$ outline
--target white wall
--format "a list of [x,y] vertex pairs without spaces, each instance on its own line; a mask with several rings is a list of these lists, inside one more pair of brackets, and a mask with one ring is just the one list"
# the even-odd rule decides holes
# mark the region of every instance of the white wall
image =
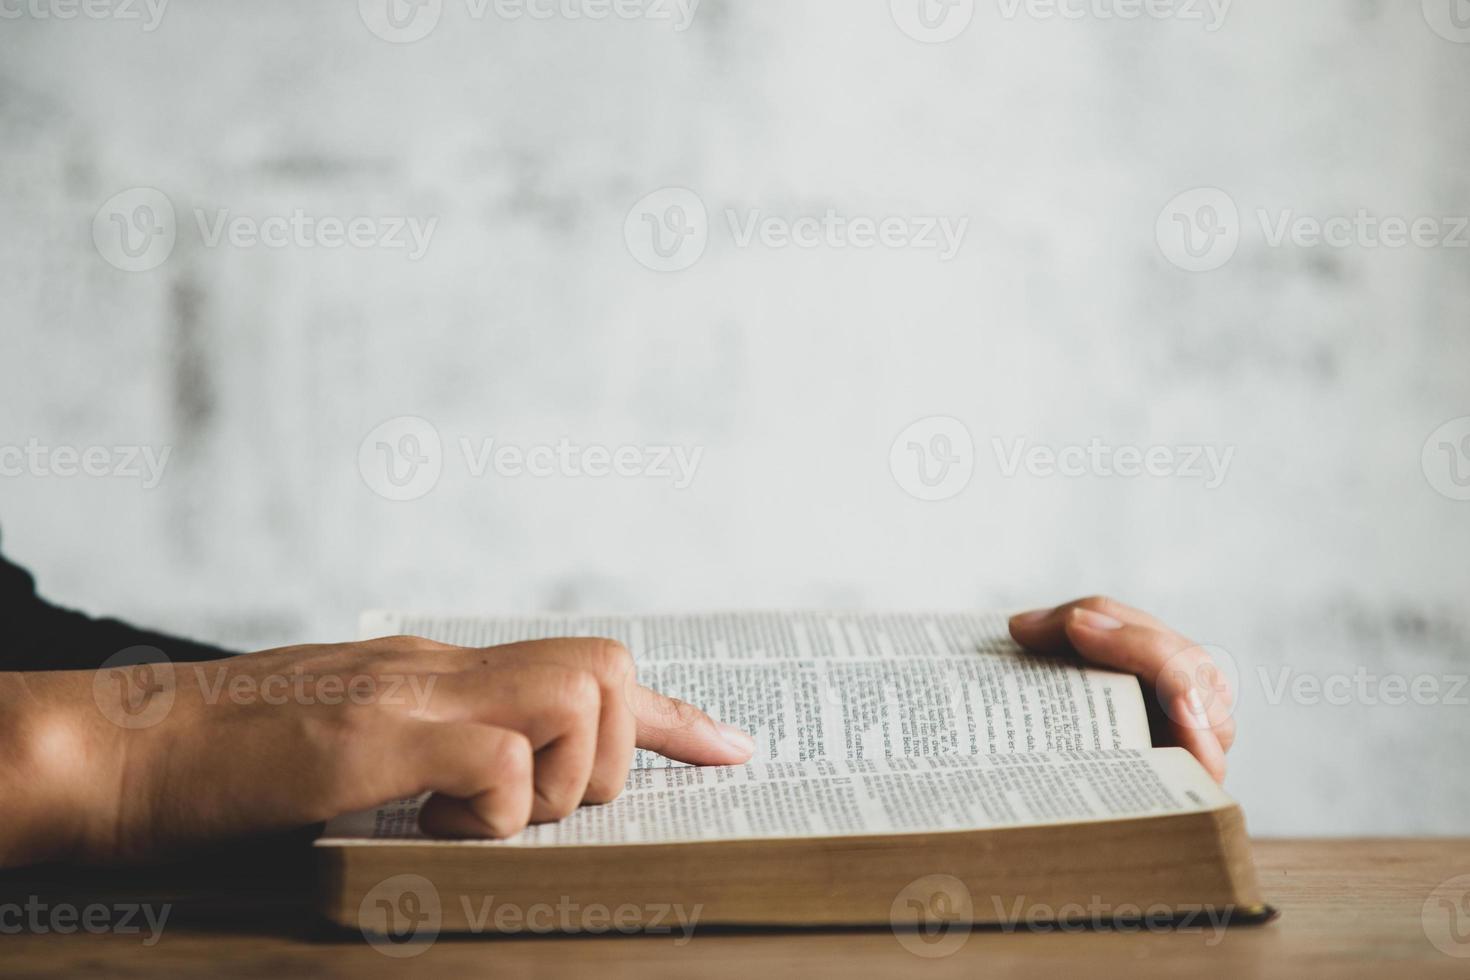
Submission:
[[[0,445],[169,447],[163,480],[0,476],[5,553],[35,569],[50,597],[246,647],[347,637],[359,608],[385,604],[468,610],[1014,606],[1109,591],[1228,651],[1243,676],[1231,786],[1260,832],[1470,832],[1470,781],[1462,777],[1470,692],[1446,699],[1470,652],[1470,504],[1447,496],[1449,456],[1425,470],[1420,451],[1439,425],[1470,414],[1470,248],[1271,247],[1256,215],[1470,216],[1470,46],[1436,34],[1418,3],[1236,2],[1217,31],[1195,21],[1052,20],[981,1],[967,30],[945,45],[920,44],[899,30],[885,0],[703,0],[686,32],[666,22],[475,19],[470,0],[447,0],[433,33],[409,45],[376,38],[351,3],[193,1],[166,7],[160,22],[22,17],[0,21],[0,359],[6,367]],[[469,477],[458,439],[518,444],[680,445],[704,450],[695,480]],[[947,263],[930,250],[739,247],[724,214],[819,215],[968,218],[961,250]],[[1109,445],[1234,447],[1226,479],[1004,476],[991,442],[1084,446],[1095,438]],[[208,246],[195,217],[291,215],[437,218],[428,251]],[[694,189],[710,213],[708,251],[688,271],[656,274],[633,259],[623,229],[635,201],[669,185]],[[358,472],[359,444],[377,424],[404,415],[430,419],[446,446],[439,485],[412,503],[383,500]],[[890,473],[889,445],[911,422],[938,414],[962,420],[976,448],[973,480],[944,503],[915,500]],[[1239,208],[1240,249],[1221,269],[1191,274],[1171,264],[1155,235],[1166,202],[1193,187],[1223,188]],[[103,202],[136,186],[163,191],[177,213],[177,245],[158,267],[130,274],[103,260],[91,230]],[[1436,705],[1387,705],[1373,680],[1341,706],[1273,695],[1285,669],[1318,677],[1359,672],[1441,678]]]

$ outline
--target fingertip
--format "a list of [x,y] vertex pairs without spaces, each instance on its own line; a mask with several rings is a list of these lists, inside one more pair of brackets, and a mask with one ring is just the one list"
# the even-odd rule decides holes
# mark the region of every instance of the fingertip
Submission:
[[1237,725],[1233,717],[1227,714],[1225,718],[1212,726],[1223,751],[1228,754],[1232,749],[1237,731]]
[[1013,633],[1018,630],[1027,631],[1040,627],[1056,612],[1056,608],[1041,608],[1014,614],[1008,619],[1009,627]]
[[467,839],[505,839],[521,832],[529,823],[530,813],[498,812],[482,815],[470,801],[436,793],[426,800],[420,811],[418,820],[421,831],[433,837]]
[[667,740],[657,751],[670,758],[698,766],[716,766],[741,765],[751,760],[756,750],[755,740],[747,733],[733,726],[711,720],[706,725],[697,727]]
[[1223,784],[1226,778],[1227,766],[1225,751],[1207,719],[1197,724],[1190,723],[1189,718],[1198,718],[1198,714],[1187,696],[1180,696],[1176,701],[1176,712],[1173,727],[1177,744],[1189,751],[1201,764],[1217,783]]
[[1070,651],[1071,645],[1066,633],[1065,625],[1066,611],[1064,607],[1055,607],[1022,612],[1009,617],[1008,624],[1010,635],[1020,646],[1038,653],[1053,655],[1062,655]]
[[756,752],[756,741],[751,735],[740,729],[722,722],[715,722],[715,728],[721,739],[730,751],[734,760],[731,764],[740,764],[750,760]]
[[1212,756],[1209,761],[1201,760],[1203,766],[1217,784],[1223,785],[1225,781],[1227,772],[1227,764],[1222,753],[1217,756]]

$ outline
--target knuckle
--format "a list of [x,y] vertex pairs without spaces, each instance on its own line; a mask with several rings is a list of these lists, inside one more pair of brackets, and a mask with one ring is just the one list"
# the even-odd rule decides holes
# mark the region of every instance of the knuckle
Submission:
[[703,711],[689,702],[675,698],[669,698],[667,706],[667,721],[671,727],[683,729],[692,728],[705,718]]
[[634,662],[632,654],[624,644],[614,639],[599,638],[594,640],[591,649],[591,658],[599,675],[605,679],[619,680],[633,670]]
[[492,733],[485,749],[486,764],[496,775],[499,780],[510,783],[531,780],[533,772],[533,751],[529,738],[517,732],[506,731],[502,733]]
[[601,696],[601,688],[596,677],[586,671],[569,671],[562,682],[561,706],[571,718],[581,718],[595,715],[600,708]]

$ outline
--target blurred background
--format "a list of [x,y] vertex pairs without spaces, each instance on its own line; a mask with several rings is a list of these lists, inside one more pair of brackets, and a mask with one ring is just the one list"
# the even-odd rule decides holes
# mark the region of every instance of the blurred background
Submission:
[[1463,0],[1161,1],[1142,12],[1122,0],[781,0],[253,0],[4,1],[0,6],[0,278],[0,524],[6,556],[32,569],[49,599],[245,649],[351,637],[360,609],[384,606],[470,612],[1027,607],[1103,592],[1150,610],[1214,650],[1237,676],[1239,736],[1229,785],[1260,834],[1470,832],[1470,686],[1470,7]]

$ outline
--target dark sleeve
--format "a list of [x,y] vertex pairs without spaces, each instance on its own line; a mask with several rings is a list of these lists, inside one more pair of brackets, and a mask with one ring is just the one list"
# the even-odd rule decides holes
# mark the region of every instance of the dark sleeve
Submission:
[[113,619],[95,619],[81,613],[50,604],[37,595],[32,575],[0,555],[0,671],[30,671],[97,668],[115,654],[136,646],[156,647],[175,662],[211,660],[229,656],[232,651],[141,629]]

